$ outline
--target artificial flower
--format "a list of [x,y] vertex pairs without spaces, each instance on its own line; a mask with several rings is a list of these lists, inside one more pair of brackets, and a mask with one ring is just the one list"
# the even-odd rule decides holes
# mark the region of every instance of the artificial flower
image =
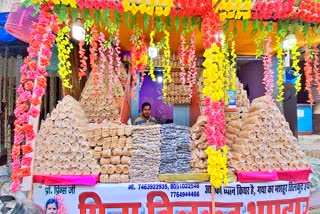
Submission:
[[320,73],[318,69],[319,64],[320,66],[319,57],[319,50],[317,44],[314,44],[313,48],[314,54],[314,58],[313,73],[315,85],[316,88],[318,93],[320,94]]
[[284,92],[283,93],[284,87],[283,85],[284,81],[284,71],[285,63],[283,57],[284,55],[282,45],[282,40],[280,36],[277,36],[276,41],[276,45],[278,64],[277,71],[278,75],[277,76],[277,80],[278,94],[276,100],[277,102],[281,102],[283,100]]
[[216,188],[218,188],[222,186],[223,185],[227,186],[228,184],[228,177],[227,156],[228,150],[227,146],[223,146],[221,149],[215,150],[213,147],[209,146],[205,151],[208,156],[208,165],[207,170],[210,177],[210,181],[212,185]]
[[263,83],[265,86],[265,94],[268,99],[268,100],[273,101],[274,80],[274,73],[272,69],[272,51],[271,44],[272,40],[269,36],[266,40],[265,53],[263,57],[264,74]]
[[61,78],[64,87],[68,88],[72,88],[72,86],[69,79],[72,72],[71,67],[71,65],[69,61],[71,50],[73,47],[72,43],[70,41],[70,29],[68,25],[65,25],[59,32],[56,39],[56,43],[58,48],[58,57],[59,61],[58,66],[59,68],[58,73]]

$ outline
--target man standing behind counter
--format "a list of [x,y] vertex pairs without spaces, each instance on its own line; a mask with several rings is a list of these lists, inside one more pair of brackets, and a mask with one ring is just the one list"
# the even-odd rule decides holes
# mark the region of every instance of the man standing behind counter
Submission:
[[135,119],[133,125],[153,125],[157,124],[157,120],[153,117],[151,115],[151,104],[147,102],[144,102],[142,105],[142,115]]

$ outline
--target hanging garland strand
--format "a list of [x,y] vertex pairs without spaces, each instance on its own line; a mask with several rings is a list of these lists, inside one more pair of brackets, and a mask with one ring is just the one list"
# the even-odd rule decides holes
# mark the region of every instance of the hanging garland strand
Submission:
[[58,73],[61,78],[63,86],[66,88],[72,88],[72,86],[70,82],[70,76],[72,73],[70,59],[69,61],[71,50],[73,47],[72,43],[70,41],[70,29],[68,25],[65,26],[59,30],[56,40],[56,42],[58,50],[58,58],[59,62],[58,65],[59,68]]
[[195,41],[195,34],[193,30],[190,41],[190,46],[188,52],[188,64],[189,70],[187,80],[189,88],[190,93],[189,95],[191,100],[192,96],[192,89],[193,87],[196,83],[196,77],[197,73],[196,68],[196,55],[195,50],[196,52]]
[[97,28],[98,27],[94,24],[91,29],[91,32],[92,38],[90,42],[90,46],[89,51],[90,49],[90,55],[89,55],[91,70],[91,74],[93,78],[94,90],[94,95],[97,96],[98,94],[98,84],[99,74],[97,68],[96,62],[98,58],[97,54],[98,48],[99,34]]
[[[30,45],[28,49],[28,55],[24,60],[24,65],[20,68],[21,76],[20,81],[21,85],[17,89],[18,97],[16,101],[16,107],[14,111],[16,119],[14,123],[15,126],[14,141],[11,152],[12,162],[12,172],[11,177],[13,181],[10,187],[10,191],[14,192],[18,191],[22,179],[27,176],[31,175],[31,168],[32,157],[25,156],[33,151],[32,143],[36,136],[33,125],[29,122],[31,117],[36,118],[40,112],[39,110],[42,96],[45,94],[47,83],[46,77],[47,75],[46,66],[50,66],[50,59],[52,55],[51,49],[55,40],[55,35],[52,31],[57,32],[57,16],[52,14],[53,6],[51,2],[40,4],[41,9],[39,15],[39,22],[34,24],[34,29],[31,34]],[[20,162],[21,155],[22,157]]]
[[295,46],[292,48],[291,53],[292,67],[294,70],[294,76],[298,77],[295,84],[296,94],[301,90],[301,75],[299,74],[300,68],[298,64],[300,60],[299,59],[298,57],[301,55],[299,51],[298,52],[298,47],[296,43]]
[[236,74],[237,70],[236,65],[237,67],[236,62],[237,55],[235,51],[235,42],[233,38],[233,36],[232,34],[232,38],[228,38],[231,39],[231,50],[230,54],[231,62],[231,78],[230,85],[231,83],[230,88],[231,90],[236,91],[237,87],[236,89],[236,78],[237,78]]
[[313,105],[314,101],[312,90],[312,80],[313,82],[312,73],[312,64],[311,66],[312,60],[312,54],[309,48],[308,46],[304,54],[304,61],[305,59],[304,67],[304,72],[306,80],[305,87],[308,92],[308,102]]
[[277,102],[281,102],[283,100],[284,92],[283,93],[284,87],[283,85],[284,81],[284,77],[285,71],[284,73],[285,62],[283,58],[284,55],[282,47],[282,37],[278,36],[276,38],[276,44],[277,56],[278,64],[277,71],[278,75],[277,76],[277,80],[278,94],[276,100]]
[[314,53],[314,60],[313,73],[314,79],[316,86],[317,91],[320,95],[320,73],[318,69],[319,65],[320,65],[319,52],[317,45],[316,43],[313,47]]
[[87,59],[88,59],[85,55],[85,47],[84,49],[85,42],[84,40],[80,40],[79,43],[79,60],[80,62],[78,75],[79,79],[80,79],[85,76],[86,76],[87,66]]
[[270,36],[266,39],[265,52],[262,58],[263,58],[264,74],[263,83],[265,86],[265,94],[269,101],[273,102],[273,98],[274,82],[274,74],[272,68],[272,51],[271,44],[272,40]]
[[101,83],[104,81],[104,74],[106,65],[104,64],[108,61],[107,60],[105,53],[106,50],[104,46],[105,40],[105,36],[103,32],[100,32],[99,35],[99,47],[98,49],[101,62],[100,62],[99,66],[99,70],[98,74],[99,76],[98,80],[100,84]]
[[182,33],[180,37],[181,42],[178,48],[178,55],[179,61],[181,65],[180,72],[179,74],[181,83],[184,85],[186,84],[186,68],[188,60],[188,52],[186,48],[186,40],[184,36],[184,33]]
[[[149,74],[152,80],[152,81],[156,81],[156,78],[154,72],[154,63],[152,58],[150,56],[149,58]],[[155,34],[155,30],[152,30],[150,33],[150,38],[149,47],[155,47],[154,40],[153,42]]]
[[170,51],[169,39],[170,33],[165,29],[163,29],[164,34],[165,34],[164,38],[165,44],[163,48],[163,56],[161,60],[161,61],[163,65],[163,87],[162,89],[164,99],[167,95],[167,84],[173,81],[172,80],[170,73],[171,72],[170,59],[171,54]]

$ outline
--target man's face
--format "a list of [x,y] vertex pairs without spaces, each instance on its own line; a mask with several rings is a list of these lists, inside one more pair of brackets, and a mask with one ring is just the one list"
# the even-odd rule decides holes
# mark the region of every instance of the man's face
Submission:
[[148,118],[150,117],[151,109],[151,107],[149,106],[145,106],[142,111],[142,113],[143,117]]
[[46,211],[46,214],[57,214],[57,210],[58,211],[56,206],[53,202],[52,204],[48,204]]

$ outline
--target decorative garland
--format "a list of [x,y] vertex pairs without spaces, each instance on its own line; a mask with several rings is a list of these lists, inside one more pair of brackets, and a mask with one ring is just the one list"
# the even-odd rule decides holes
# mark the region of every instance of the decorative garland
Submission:
[[318,67],[320,64],[319,55],[319,51],[316,43],[313,47],[314,53],[314,60],[313,73],[315,84],[316,87],[319,94],[320,94],[320,73],[318,69]]
[[78,7],[82,9],[85,8],[92,9],[90,8],[101,9],[105,9],[109,8],[112,9],[116,9],[120,12],[124,11],[123,10],[123,7],[121,1],[113,1],[89,0],[91,1],[85,0],[76,0],[77,2]]
[[218,149],[226,144],[226,140],[225,135],[226,130],[225,126],[226,122],[224,116],[224,111],[225,103],[222,101],[214,102],[208,97],[206,97],[204,101],[205,101],[205,113],[208,117],[207,122],[208,125],[206,127],[205,132],[207,136],[207,140],[209,145],[214,146],[212,145],[217,146]]
[[138,71],[141,73],[140,86],[141,87],[144,81],[145,72],[144,72],[147,66],[148,61],[147,46],[141,29],[137,28],[134,32],[130,39],[131,43],[131,54],[133,58],[131,56],[130,64],[131,62],[131,68],[129,69],[132,69],[131,73],[137,77],[135,78],[134,79],[133,86],[134,88],[138,78],[136,71]]
[[93,77],[94,91],[95,96],[99,95],[98,94],[98,84],[99,74],[97,70],[97,67],[96,62],[98,58],[97,54],[98,48],[99,37],[99,33],[97,29],[97,26],[94,24],[91,29],[91,32],[90,32],[92,36],[91,38],[92,38],[90,42],[90,49],[89,47],[90,53],[89,57],[91,69],[91,76]]
[[292,67],[295,71],[294,72],[294,76],[298,77],[297,78],[296,83],[295,81],[295,85],[296,93],[298,93],[301,89],[301,75],[299,74],[300,68],[298,64],[300,60],[299,59],[298,57],[301,55],[299,51],[298,52],[298,47],[296,44],[291,50],[291,57],[292,63]]
[[[153,59],[151,58],[149,58],[149,76],[151,77],[152,81],[156,81],[156,78],[154,72],[154,66]],[[155,34],[155,30],[152,30],[150,33],[150,38],[149,47],[155,47],[154,41],[153,41]]]
[[284,80],[285,70],[284,72],[285,62],[283,58],[284,55],[282,45],[282,37],[278,36],[276,38],[276,39],[277,61],[278,59],[277,76],[277,80],[278,94],[276,100],[277,102],[281,102],[283,100],[284,92],[284,85],[283,87]]
[[252,19],[257,19],[262,21],[265,20],[287,19],[289,16],[293,11],[294,5],[296,1],[294,0],[275,0],[271,1],[257,0],[254,5],[252,9]]
[[237,55],[235,51],[235,43],[234,39],[232,39],[231,46],[230,59],[231,57],[231,84],[230,86],[231,90],[237,91],[235,90],[237,90],[236,83],[237,74],[235,73],[237,72],[236,65],[236,59]]
[[58,207],[57,214],[66,214],[68,213],[66,208],[65,205],[64,200],[61,194],[57,195],[54,196],[54,197],[58,202]]
[[87,61],[88,57],[85,56],[85,52],[86,50],[84,48],[85,42],[84,40],[80,40],[79,43],[79,62],[80,60],[79,69],[78,75],[79,79],[80,79],[85,76],[86,76],[87,66]]
[[59,68],[58,73],[61,78],[63,86],[67,88],[72,88],[72,86],[70,82],[70,75],[72,74],[71,65],[70,60],[69,62],[71,50],[73,47],[72,43],[70,41],[70,29],[68,25],[66,25],[61,29],[60,29],[57,36],[56,41],[58,52],[58,59],[59,61],[58,66]]
[[171,10],[170,15],[173,16],[200,16],[207,13],[212,10],[212,1],[210,0],[202,0],[199,5],[199,1],[195,0],[174,0],[174,4]]
[[305,22],[314,24],[316,23],[320,23],[320,18],[319,20],[320,14],[320,2],[311,0],[302,0],[304,1],[299,1],[299,6],[297,7],[293,7],[294,11],[290,14],[289,18],[292,19],[299,19]]
[[[32,158],[25,155],[33,151],[32,142],[35,138],[34,126],[29,121],[30,117],[36,118],[40,112],[39,110],[42,96],[45,94],[46,88],[46,75],[47,77],[46,66],[50,66],[50,59],[52,54],[51,49],[55,40],[55,36],[51,31],[51,29],[57,29],[57,16],[52,14],[53,5],[50,1],[46,4],[40,4],[39,22],[34,24],[34,29],[30,41],[30,46],[28,50],[29,55],[24,60],[24,64],[20,70],[21,74],[20,85],[17,90],[19,96],[16,101],[16,108],[14,112],[16,119],[14,123],[15,127],[14,142],[11,153],[12,161],[12,173],[11,177],[13,181],[10,187],[10,192],[16,192],[19,188],[21,180],[26,176],[31,176],[31,167]],[[22,150],[22,160],[19,160]],[[39,59],[37,63],[37,58]]]
[[304,67],[304,72],[306,80],[305,87],[308,92],[308,102],[311,104],[315,103],[314,102],[314,100],[312,90],[312,80],[313,82],[312,73],[312,69],[313,71],[311,64],[312,63],[311,52],[309,48],[307,48],[304,54],[304,58],[305,62]]
[[121,53],[120,46],[119,29],[118,27],[116,31],[115,30],[114,39],[114,44],[115,48],[114,46],[115,52],[115,63],[116,61],[115,70],[115,74],[116,72],[115,78],[115,82],[118,82],[119,80],[119,78],[121,74],[121,59],[120,55]]
[[227,186],[229,181],[228,180],[228,176],[227,157],[228,149],[226,145],[225,145],[220,149],[216,150],[210,146],[205,151],[208,156],[208,173],[210,177],[210,181],[212,185],[216,188],[218,188],[222,186],[223,185]]
[[181,40],[180,44],[178,48],[178,58],[180,63],[182,67],[180,68],[180,72],[179,74],[181,83],[184,85],[186,84],[186,72],[187,74],[186,68],[188,64],[189,56],[188,50],[186,48],[186,40],[183,34],[181,34],[180,39]]
[[230,90],[231,78],[231,65],[228,59],[229,55],[228,50],[228,45],[225,41],[225,37],[224,34],[221,38],[221,42],[222,46],[221,51],[223,55],[223,57],[221,60],[221,66],[219,69],[223,71],[224,75],[223,81],[224,79],[223,85],[226,87],[223,87],[223,90],[225,95],[223,98],[226,106],[227,104],[228,106],[229,100],[228,91]]
[[207,13],[201,18],[203,18],[201,28],[202,33],[203,31],[203,41],[204,39],[203,45],[205,49],[210,49],[212,44],[216,44],[217,46],[221,47],[221,40],[220,35],[221,31],[220,27],[221,23],[219,16],[219,14],[215,13]]
[[103,32],[100,32],[99,35],[99,48],[98,48],[100,60],[101,61],[99,65],[99,69],[98,73],[99,77],[98,79],[99,83],[102,83],[104,81],[104,77],[105,67],[106,67],[105,63],[107,63],[107,59],[105,54],[106,48],[105,50],[104,44],[106,40],[105,41],[105,36]]
[[215,10],[214,11],[215,13],[219,13],[220,19],[222,22],[226,19],[249,19],[251,16],[252,0],[246,0],[242,1],[236,0],[222,0],[220,1],[216,0],[212,0],[212,6],[217,5]]
[[265,86],[265,94],[267,98],[270,98],[267,100],[273,101],[274,80],[274,73],[272,69],[272,51],[271,44],[272,40],[270,36],[266,40],[265,52],[263,58],[264,74],[263,83]]
[[204,96],[209,97],[210,97],[213,102],[218,102],[225,99],[224,85],[223,83],[225,82],[224,71],[223,69],[224,67],[223,63],[224,55],[216,44],[212,44],[212,46],[210,49],[206,49],[203,56],[205,57],[205,59],[203,63],[204,68],[203,73],[204,84],[203,88],[203,92]]
[[[160,0],[156,2],[157,1],[152,1],[147,4],[146,3],[145,1],[137,1],[123,0],[122,3],[123,9],[124,7],[124,12],[132,11],[130,12],[134,15],[138,12],[140,11],[141,15],[145,13],[152,17],[153,13],[157,16],[162,16],[160,15],[167,16],[170,14],[171,8],[173,5],[173,0]],[[162,5],[160,6],[157,5]]]
[[195,39],[195,35],[194,30],[191,36],[190,43],[190,44],[188,52],[188,64],[189,70],[187,78],[187,81],[189,85],[190,95],[189,94],[191,100],[192,97],[192,89],[193,87],[196,83],[196,74],[197,76],[196,67],[196,54]]
[[170,61],[171,52],[170,54],[169,36],[170,36],[169,32],[165,29],[163,29],[164,34],[165,34],[164,38],[165,44],[163,48],[163,56],[161,60],[161,61],[163,65],[163,86],[162,90],[163,94],[163,98],[167,96],[167,83],[172,82],[172,79],[170,74],[171,70]]

